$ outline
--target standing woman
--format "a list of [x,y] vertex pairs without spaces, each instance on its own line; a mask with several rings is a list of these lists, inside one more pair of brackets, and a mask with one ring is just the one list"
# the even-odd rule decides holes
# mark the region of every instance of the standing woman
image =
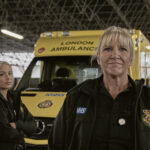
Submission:
[[129,69],[134,57],[134,48],[132,38],[128,31],[128,30],[118,27],[112,26],[105,30],[105,31],[101,37],[99,43],[95,56],[94,56],[103,72],[99,78],[85,81],[68,92],[63,106],[54,122],[54,126],[53,126],[49,136],[49,150],[150,150],[150,113],[150,88],[143,85],[143,79],[136,82],[129,76]]
[[9,89],[12,87],[14,80],[12,69],[12,68],[9,63],[2,61],[0,61],[0,150],[21,150],[25,149],[24,137],[32,135],[36,130],[36,124],[32,116],[28,111],[24,104],[21,103],[21,101],[17,100],[15,94]]

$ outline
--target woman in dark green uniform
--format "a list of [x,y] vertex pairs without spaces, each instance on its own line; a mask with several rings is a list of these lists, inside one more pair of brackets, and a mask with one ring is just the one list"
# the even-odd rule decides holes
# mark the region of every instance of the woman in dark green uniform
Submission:
[[62,108],[59,113],[55,121],[52,129],[49,136],[49,150],[150,150],[150,123],[149,119],[150,109],[150,89],[143,85],[143,80],[141,80],[134,82],[128,74],[130,66],[133,60],[134,56],[134,50],[132,38],[126,29],[114,26],[107,29],[101,37],[99,43],[98,47],[95,54],[92,59],[96,59],[103,72],[99,78],[91,80],[88,80],[82,83],[68,92],[67,96]]
[[0,61],[0,150],[21,150],[25,149],[24,137],[32,135],[36,130],[36,124],[32,116],[28,111],[24,104],[20,101],[15,98],[17,98],[14,93],[9,90],[12,86],[14,81],[12,69],[10,65],[6,62]]

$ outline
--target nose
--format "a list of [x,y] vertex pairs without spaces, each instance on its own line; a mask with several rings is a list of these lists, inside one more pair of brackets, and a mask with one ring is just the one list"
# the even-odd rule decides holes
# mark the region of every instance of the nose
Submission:
[[120,57],[120,52],[118,47],[114,47],[112,51],[111,57],[112,56],[113,58],[117,58]]
[[10,75],[9,74],[5,74],[5,77],[8,81],[10,79]]

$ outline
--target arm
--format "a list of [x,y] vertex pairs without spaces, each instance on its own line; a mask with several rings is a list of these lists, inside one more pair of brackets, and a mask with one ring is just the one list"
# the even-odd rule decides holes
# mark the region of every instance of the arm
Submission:
[[72,133],[73,123],[73,114],[72,112],[74,107],[73,104],[70,103],[74,100],[72,100],[71,96],[67,96],[67,97],[64,103],[62,108],[61,109],[54,122],[54,124],[50,131],[48,141],[48,149],[51,150],[67,150],[69,143],[70,138]]
[[24,104],[22,102],[20,105],[19,117],[17,122],[16,123],[16,129],[20,131],[22,131],[27,135],[29,136],[36,132],[37,126],[36,128],[36,123],[32,115],[28,110]]
[[23,134],[19,133],[17,130],[12,127],[11,126],[8,120],[7,121],[7,117],[3,110],[2,105],[0,105],[0,142],[5,142],[18,143],[23,144],[24,142],[24,138]]
[[53,127],[51,128],[48,140],[49,150],[66,150],[64,149],[65,137],[66,126],[65,123],[65,116],[64,112],[65,114],[64,109],[65,109],[64,107],[66,106],[63,106],[63,107],[60,111],[57,117],[54,122]]

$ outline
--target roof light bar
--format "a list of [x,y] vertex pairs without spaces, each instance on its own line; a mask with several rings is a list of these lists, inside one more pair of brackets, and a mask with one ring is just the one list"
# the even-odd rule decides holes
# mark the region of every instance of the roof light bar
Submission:
[[20,39],[20,40],[24,38],[23,36],[10,31],[9,31],[5,29],[1,29],[1,32],[5,34],[15,38]]
[[70,34],[70,32],[68,31],[63,31],[62,34],[62,36],[69,36]]

